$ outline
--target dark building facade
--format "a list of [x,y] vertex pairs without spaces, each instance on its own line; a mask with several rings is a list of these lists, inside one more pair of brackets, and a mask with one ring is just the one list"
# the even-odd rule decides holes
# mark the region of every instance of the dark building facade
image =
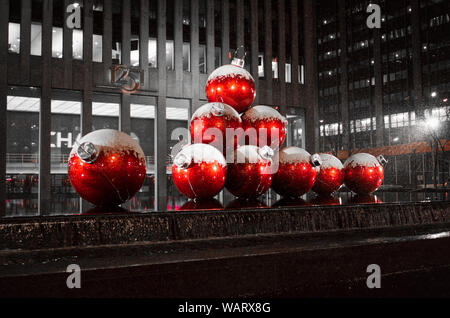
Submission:
[[[11,1],[1,0],[0,53],[0,70],[4,75],[0,81],[1,114],[0,133],[0,210],[2,215],[9,213],[42,214],[60,211],[74,212],[80,209],[79,199],[70,187],[66,174],[67,156],[77,137],[96,129],[109,128],[120,129],[138,139],[147,157],[148,179],[138,196],[146,196],[143,200],[131,203],[130,209],[154,209],[163,210],[181,204],[171,200],[171,193],[178,194],[170,179],[170,150],[180,137],[173,134],[177,127],[187,127],[190,114],[206,102],[205,85],[208,75],[218,66],[229,63],[234,51],[242,45],[246,51],[246,68],[252,73],[257,85],[257,97],[255,103],[274,106],[290,120],[288,143],[313,150],[318,146],[318,128],[314,124],[318,118],[318,101],[314,50],[304,50],[315,45],[315,1],[267,1],[135,0],[86,0],[82,1],[54,0]],[[123,92],[112,83],[112,67],[123,65],[134,70],[140,81],[140,89],[130,94]],[[80,13],[80,25],[76,26],[76,17],[72,16],[78,9]],[[59,200],[59,196],[71,198]]]
[[[317,28],[320,134],[320,151],[340,153],[340,158],[345,158],[348,154],[365,150],[390,156],[390,163],[387,167],[385,184],[419,186],[445,183],[449,176],[448,142],[450,129],[450,104],[448,100],[450,93],[450,6],[448,1],[442,0],[358,1],[339,0],[335,1],[317,1]],[[366,21],[373,11],[371,3],[380,7],[381,28],[368,28]]]
[[[208,75],[218,66],[229,63],[234,51],[242,46],[246,50],[245,67],[257,82],[256,103],[276,107],[289,121],[287,144],[305,148],[310,152],[333,152],[342,159],[357,151],[380,152],[392,157],[387,169],[385,185],[423,185],[442,182],[448,175],[448,158],[427,148],[448,149],[448,145],[434,142],[448,138],[449,52],[449,1],[414,0],[380,1],[382,20],[381,29],[369,29],[366,24],[368,1],[260,0],[78,0],[0,0],[0,147],[0,214],[41,214],[65,211],[69,213],[87,209],[71,187],[66,174],[68,153],[78,137],[96,129],[107,128],[120,129],[138,139],[147,157],[148,177],[141,191],[129,205],[130,210],[162,210],[177,208],[183,202],[170,177],[171,149],[179,140],[177,128],[187,128],[190,115],[206,101],[205,86]],[[120,65],[133,69],[140,82],[140,89],[130,94],[122,91],[114,83],[111,69]],[[439,120],[438,128],[431,131],[417,128],[429,118]],[[78,9],[80,13],[80,26],[70,26],[68,22]],[[403,145],[394,151],[389,146]]]

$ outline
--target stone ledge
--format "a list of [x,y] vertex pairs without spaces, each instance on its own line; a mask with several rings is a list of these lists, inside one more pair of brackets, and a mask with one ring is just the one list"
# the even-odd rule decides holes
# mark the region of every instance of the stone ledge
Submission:
[[403,226],[450,223],[450,201],[443,202],[428,202],[393,204],[315,207],[293,207],[250,210],[177,212],[157,213],[159,212],[102,215],[50,217],[8,218],[0,220],[0,250],[11,249],[24,249],[28,250],[52,248],[92,246],[110,244],[127,244],[141,242],[171,241],[228,237],[259,234],[304,233]]

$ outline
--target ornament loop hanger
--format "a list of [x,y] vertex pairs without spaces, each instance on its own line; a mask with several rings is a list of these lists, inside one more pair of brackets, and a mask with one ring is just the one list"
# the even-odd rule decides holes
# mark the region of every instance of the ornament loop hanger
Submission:
[[219,116],[219,117],[224,115],[225,111],[225,107],[223,102],[215,102],[217,103],[212,103],[211,110],[211,111],[215,116]]
[[190,165],[192,161],[192,158],[186,154],[182,153],[180,153],[175,157],[174,162],[177,166],[183,169],[187,169]]
[[258,149],[258,153],[261,157],[263,159],[268,161],[272,161],[273,155],[274,157],[274,153],[273,149],[266,145]]
[[384,158],[384,156],[383,155],[379,155],[378,157],[377,155],[377,159],[382,166],[386,165],[388,162],[388,160]]
[[[231,63],[233,65],[239,66],[239,67],[243,68],[245,63],[245,58],[247,54],[243,45],[241,45],[235,50],[233,55],[233,59]],[[244,56],[240,56],[239,54],[239,50],[242,49],[243,55]]]
[[321,159],[319,154],[313,154],[312,156],[311,154],[310,161],[311,159],[311,164],[315,167],[320,167],[322,163]]

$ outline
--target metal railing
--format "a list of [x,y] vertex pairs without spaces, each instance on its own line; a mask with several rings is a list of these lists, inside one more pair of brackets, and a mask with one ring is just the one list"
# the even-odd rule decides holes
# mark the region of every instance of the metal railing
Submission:
[[[22,166],[28,166],[26,167],[33,166],[39,167],[39,154],[30,154],[10,153],[6,153],[6,163],[11,165]],[[69,157],[69,154],[51,154],[51,164],[58,164],[67,165]],[[155,156],[146,156],[147,166],[151,166],[155,164]],[[167,156],[166,164],[170,166],[173,162],[172,156]]]

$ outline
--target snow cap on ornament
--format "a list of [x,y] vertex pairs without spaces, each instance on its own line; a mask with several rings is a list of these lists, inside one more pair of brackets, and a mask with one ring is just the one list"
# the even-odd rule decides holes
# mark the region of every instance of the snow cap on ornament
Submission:
[[186,169],[193,163],[211,163],[215,162],[224,166],[226,166],[226,162],[224,157],[222,153],[214,147],[210,145],[206,144],[190,144],[184,146],[179,153],[175,156],[174,160],[174,164],[181,168]]
[[292,146],[288,147],[282,149],[277,155],[278,161],[279,159],[280,164],[293,164],[304,163],[308,162],[314,167],[320,167],[322,161],[319,154],[314,154],[312,155],[304,149],[302,148]]
[[[235,51],[235,54],[231,64],[224,65],[216,69],[209,75],[205,89],[207,98],[209,102],[223,102],[234,108],[238,113],[242,113],[253,103],[256,96],[256,87],[254,79],[248,71],[244,69],[244,60],[246,54],[242,46]],[[240,58],[238,54],[240,48],[244,53]]]
[[372,167],[383,166],[387,164],[389,162],[384,158],[383,154],[376,157],[370,154],[366,153],[358,153],[351,156],[346,160],[344,164],[344,168],[348,167],[348,166],[352,167],[361,166]]
[[99,129],[91,132],[82,137],[80,140],[75,143],[70,153],[69,158],[76,154],[84,163],[94,163],[101,153],[106,154],[116,151],[120,151],[124,152],[129,151],[135,151],[140,160],[145,160],[145,156],[143,151],[138,142],[129,135],[117,130],[109,129]]

